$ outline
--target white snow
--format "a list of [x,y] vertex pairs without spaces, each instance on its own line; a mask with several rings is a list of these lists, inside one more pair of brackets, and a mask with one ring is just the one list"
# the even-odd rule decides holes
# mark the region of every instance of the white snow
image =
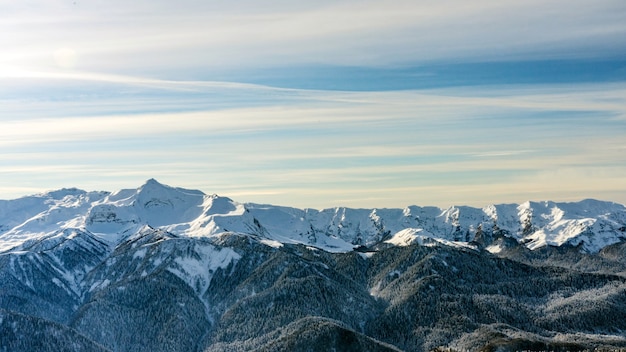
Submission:
[[[236,202],[226,197],[205,194],[199,191],[165,186],[152,179],[137,189],[130,189],[113,192],[87,192],[75,189],[67,189],[6,201],[0,201],[0,253],[19,246],[27,241],[45,237],[64,229],[79,229],[88,231],[110,244],[111,249],[126,238],[147,228],[161,229],[180,236],[199,237],[211,237],[226,232],[233,232],[253,235],[266,245],[274,247],[284,244],[301,244],[333,252],[347,252],[361,245],[370,246],[383,240],[394,245],[403,246],[415,243],[422,245],[447,245],[467,247],[478,231],[497,229],[533,249],[548,245],[559,246],[565,244],[580,245],[584,251],[596,252],[605,246],[621,241],[626,235],[623,229],[626,225],[626,209],[623,205],[593,200],[585,200],[573,203],[537,202],[491,205],[481,209],[462,206],[445,208],[411,206],[401,209],[353,209],[340,207],[320,210]],[[497,247],[489,247],[489,251],[499,251]]]
[[499,244],[493,244],[489,246],[484,249],[493,254],[495,254],[500,253],[503,249],[503,247]]
[[364,259],[368,259],[372,257],[375,253],[376,252],[357,252],[357,254],[361,256]]
[[136,251],[133,255],[133,259],[141,258],[145,257],[146,254],[148,249],[145,247],[141,249]]
[[223,248],[219,249],[209,244],[195,243],[194,248],[193,255],[176,257],[174,261],[167,269],[187,283],[191,287],[200,295],[204,293],[208,287],[215,271],[219,268],[225,269],[231,262],[236,261],[240,259],[240,255],[230,248]]
[[424,244],[424,239],[433,237],[422,229],[409,228],[398,232],[390,239],[385,241],[387,243],[393,244],[397,246],[407,246],[416,243]]
[[399,246],[406,246],[417,243],[422,246],[431,246],[444,245],[454,247],[460,247],[472,249],[476,249],[474,246],[464,242],[455,241],[451,241],[441,238],[439,238],[433,234],[420,229],[409,228],[398,232],[390,239],[384,242]]
[[275,248],[280,248],[284,245],[283,244],[277,241],[268,239],[261,239],[260,242],[268,246]]
[[95,288],[97,287],[101,289],[106,287],[112,282],[108,279],[105,279],[105,280],[93,284],[90,290],[91,291]]

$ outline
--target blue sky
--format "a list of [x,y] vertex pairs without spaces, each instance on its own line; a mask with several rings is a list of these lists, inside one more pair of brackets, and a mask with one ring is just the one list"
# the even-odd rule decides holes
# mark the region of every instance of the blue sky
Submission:
[[151,177],[167,184],[228,196],[237,200],[317,208],[337,206],[366,207],[403,207],[407,205],[484,205],[539,200],[573,201],[591,197],[626,203],[626,5],[625,1],[471,1],[263,1],[58,1],[0,2],[0,200],[64,187],[103,190],[137,187]]

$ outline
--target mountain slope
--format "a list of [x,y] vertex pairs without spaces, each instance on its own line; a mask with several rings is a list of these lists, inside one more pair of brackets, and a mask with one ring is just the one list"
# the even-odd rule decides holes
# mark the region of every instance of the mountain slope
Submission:
[[323,350],[426,351],[440,347],[460,350],[573,349],[626,348],[626,240],[626,209],[620,204],[590,200],[575,203],[529,202],[519,205],[495,205],[480,209],[468,207],[439,208],[410,206],[404,209],[299,209],[267,205],[237,203],[229,198],[168,186],[151,179],[140,188],[109,193],[67,189],[0,203],[0,350],[23,351],[38,349],[136,351],[176,351]]
[[81,335],[74,330],[60,324],[53,323],[45,320],[0,309],[0,350],[7,351],[38,351],[45,352],[68,351],[101,352],[109,351],[102,346],[92,341]]

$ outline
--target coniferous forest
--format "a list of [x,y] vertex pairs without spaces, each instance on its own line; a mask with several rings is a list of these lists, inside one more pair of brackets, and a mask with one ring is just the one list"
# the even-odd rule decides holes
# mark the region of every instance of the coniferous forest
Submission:
[[[109,252],[106,245],[87,232],[72,235],[62,242],[30,241],[21,250],[0,254],[0,351],[322,351],[419,351],[608,350],[626,347],[626,278],[622,274],[626,266],[624,243],[609,246],[595,254],[585,254],[573,247],[549,247],[534,251],[513,243],[496,255],[483,250],[448,246],[393,246],[385,244],[344,253],[332,253],[302,244],[268,246],[254,236],[230,233],[210,238],[183,238],[158,229],[134,235]],[[79,281],[58,276],[60,266],[75,268]]]

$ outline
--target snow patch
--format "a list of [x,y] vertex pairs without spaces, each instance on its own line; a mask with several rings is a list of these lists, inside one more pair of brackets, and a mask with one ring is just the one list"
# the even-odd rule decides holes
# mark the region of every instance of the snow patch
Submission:
[[443,245],[460,248],[476,249],[476,247],[468,243],[459,241],[450,241],[436,236],[422,229],[409,228],[398,232],[388,240],[383,242],[399,246],[408,246],[414,244],[418,244],[421,246],[431,246]]
[[364,259],[368,259],[372,257],[376,252],[358,252],[356,253]]
[[95,282],[90,286],[89,291],[90,292],[94,291],[96,288],[99,289],[103,289],[107,287],[111,282],[109,279],[104,279],[106,280]]
[[143,248],[137,251],[133,254],[133,259],[141,258],[145,257],[145,256],[147,252],[147,248]]
[[224,269],[231,263],[240,259],[240,255],[230,248],[223,248],[219,249],[209,244],[195,243],[193,252],[186,256],[177,257],[167,269],[184,281],[195,290],[200,297],[209,286],[214,273],[219,268]]
[[497,254],[501,252],[504,248],[500,245],[502,244],[493,244],[485,248],[485,250],[493,254]]
[[385,243],[389,243],[398,246],[408,246],[417,242],[421,245],[424,243],[423,238],[429,238],[433,236],[422,229],[410,228],[398,232],[392,236],[393,237],[385,241]]
[[276,248],[280,248],[284,245],[280,242],[275,240],[265,239],[261,239],[260,242],[270,247]]

